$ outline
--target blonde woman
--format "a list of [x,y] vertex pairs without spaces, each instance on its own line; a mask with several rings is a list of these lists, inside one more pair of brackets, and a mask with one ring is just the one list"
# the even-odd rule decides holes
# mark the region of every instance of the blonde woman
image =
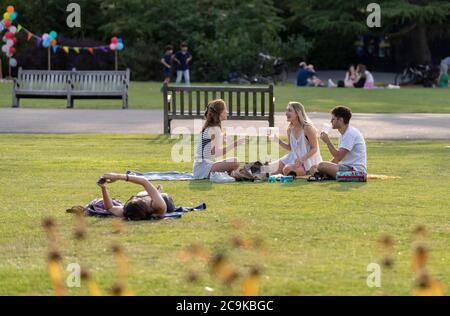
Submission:
[[206,120],[198,140],[193,170],[193,174],[196,179],[209,179],[211,172],[227,172],[230,174],[235,170],[239,169],[240,165],[239,161],[235,158],[227,159],[222,161],[216,162],[217,158],[226,154],[239,146],[245,144],[245,139],[241,139],[227,147],[223,147],[223,143],[224,135],[222,129],[222,122],[227,120],[228,114],[226,105],[223,99],[219,99],[210,102],[207,107],[205,114],[205,120]]
[[286,116],[289,126],[287,130],[288,140],[287,145],[277,137],[273,138],[281,147],[289,151],[287,155],[271,165],[272,174],[294,175],[297,176],[304,176],[309,173],[310,168],[322,162],[322,158],[320,152],[317,131],[307,115],[303,105],[297,102],[290,102],[287,107]]

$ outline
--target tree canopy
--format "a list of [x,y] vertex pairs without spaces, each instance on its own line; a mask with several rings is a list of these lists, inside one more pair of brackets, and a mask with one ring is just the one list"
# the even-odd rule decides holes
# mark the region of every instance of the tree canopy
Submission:
[[[0,0],[1,9],[13,4],[19,13],[18,22],[39,35],[54,30],[59,33],[61,45],[82,45],[108,44],[112,36],[123,36],[126,48],[120,55],[120,66],[132,68],[134,79],[159,79],[161,75],[160,60],[165,46],[171,44],[177,49],[182,41],[187,41],[194,55],[193,72],[195,80],[224,81],[230,72],[237,71],[253,75],[257,70],[259,53],[281,57],[295,65],[302,59],[307,58],[325,67],[344,67],[354,55],[353,45],[358,35],[383,34],[394,43],[410,44],[411,58],[418,62],[431,62],[432,56],[429,45],[430,40],[449,40],[450,4],[447,0],[381,0],[382,28],[369,29],[366,24],[367,13],[365,9],[371,1],[361,0],[213,0],[76,0],[82,9],[82,28],[68,28],[66,21],[68,14],[66,8],[69,1],[51,0]],[[111,68],[114,58],[110,53],[87,57],[79,56],[64,56],[64,52],[59,52],[55,68],[84,67]],[[45,67],[46,51],[26,42],[23,37],[18,40],[18,63],[29,67]]]

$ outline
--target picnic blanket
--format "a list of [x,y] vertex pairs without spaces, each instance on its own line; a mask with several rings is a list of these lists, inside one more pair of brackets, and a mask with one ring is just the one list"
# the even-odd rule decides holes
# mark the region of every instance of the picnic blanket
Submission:
[[138,176],[143,177],[148,180],[151,181],[188,181],[197,180],[193,175],[192,173],[183,173],[175,171],[167,172],[151,172],[143,173],[132,171],[127,171],[127,174],[133,176]]
[[[85,215],[89,216],[100,217],[113,217],[113,215],[105,209],[104,204],[102,199],[97,199],[89,203],[85,208]],[[166,213],[163,219],[177,219],[181,218],[185,213],[200,211],[204,211],[208,208],[204,202],[196,207],[178,207],[172,212]],[[123,203],[118,200],[113,199],[113,206],[123,206]],[[151,220],[159,220],[162,218],[156,217]]]

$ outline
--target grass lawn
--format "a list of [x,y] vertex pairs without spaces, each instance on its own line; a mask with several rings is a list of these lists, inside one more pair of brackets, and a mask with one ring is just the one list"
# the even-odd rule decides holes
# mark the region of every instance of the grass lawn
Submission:
[[[301,101],[310,112],[327,112],[333,107],[341,104],[349,106],[357,113],[450,113],[450,89],[408,88],[397,90],[382,89],[369,91],[357,89],[302,88],[298,88],[292,84],[275,86],[276,111],[284,111],[288,101]],[[131,109],[162,109],[162,95],[160,91],[161,83],[157,82],[132,82],[130,86],[129,99]],[[76,108],[121,108],[121,101],[99,100],[81,100],[75,102]],[[46,108],[65,108],[66,100],[24,100],[20,102],[23,107]],[[0,107],[10,107],[12,103],[12,84],[3,82],[0,86]]]
[[[76,262],[90,268],[102,289],[110,288],[115,280],[115,263],[110,248],[113,241],[120,242],[125,248],[129,258],[129,286],[137,295],[220,295],[240,294],[241,278],[229,288],[209,277],[207,265],[201,261],[180,262],[180,253],[192,244],[205,245],[212,253],[226,251],[241,273],[246,273],[252,265],[258,264],[263,270],[260,295],[410,295],[413,281],[411,269],[413,226],[424,223],[430,232],[427,242],[431,249],[429,271],[449,288],[450,282],[450,253],[448,249],[450,229],[450,197],[448,190],[450,183],[450,151],[448,142],[390,141],[368,143],[369,173],[401,175],[401,180],[374,180],[366,184],[310,183],[299,181],[292,184],[240,183],[216,185],[206,181],[162,183],[180,205],[192,206],[206,201],[208,211],[188,214],[179,220],[125,223],[126,233],[114,234],[111,219],[87,218],[88,237],[80,243],[72,240],[73,216],[65,213],[65,208],[86,203],[99,196],[99,189],[95,183],[99,175],[107,171],[124,172],[129,169],[144,171],[190,170],[192,163],[174,163],[169,159],[173,141],[166,137],[104,135],[100,136],[0,135],[1,154],[0,159],[0,213],[2,218],[0,228],[0,295],[53,295],[46,267],[47,240],[41,225],[42,218],[52,215],[58,222],[65,265]],[[367,265],[381,258],[376,242],[385,233],[395,238],[393,270],[383,270],[381,288],[370,288],[366,285]],[[265,245],[264,251],[231,249],[231,239],[238,236],[262,238]],[[137,191],[135,186],[124,183],[111,185],[112,196],[125,200]],[[186,282],[186,276],[191,269],[200,273],[201,279],[193,284]],[[73,295],[86,294],[86,287],[68,291]],[[206,292],[205,287],[212,287],[215,292]],[[330,157],[322,147],[324,158]]]

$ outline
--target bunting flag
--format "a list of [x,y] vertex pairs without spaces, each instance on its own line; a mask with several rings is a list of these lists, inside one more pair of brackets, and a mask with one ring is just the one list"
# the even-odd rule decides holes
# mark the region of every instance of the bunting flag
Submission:
[[[51,46],[54,54],[56,54],[59,49],[63,50],[68,55],[72,49],[75,53],[80,54],[83,50],[94,56],[96,50],[106,53],[110,51],[121,50],[124,48],[122,39],[117,39],[117,43],[119,44],[119,47],[109,45],[105,45],[92,47],[82,47],[62,46],[51,43],[50,47]],[[19,23],[17,26],[17,33],[20,30],[24,30],[27,34],[27,41],[31,41],[33,38],[36,40],[36,44],[40,47],[43,42],[42,36],[37,35],[26,28]],[[116,40],[116,37],[112,38]]]

